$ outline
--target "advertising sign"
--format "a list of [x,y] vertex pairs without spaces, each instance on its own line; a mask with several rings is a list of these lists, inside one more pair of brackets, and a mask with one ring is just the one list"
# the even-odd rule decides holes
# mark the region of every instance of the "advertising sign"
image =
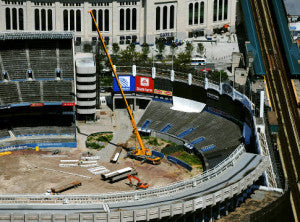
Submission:
[[[121,76],[119,76],[119,80],[121,85],[123,89],[123,91],[135,91],[135,80],[133,76],[125,75]],[[114,79],[114,91],[119,93],[120,89],[115,78]]]
[[153,93],[154,91],[154,80],[151,78],[150,77],[136,76],[135,83],[135,91],[140,92],[149,93]]
[[62,103],[62,106],[73,106],[77,105],[73,102],[69,102],[65,103]]
[[164,90],[154,89],[154,93],[156,94],[168,96],[172,96],[172,91],[168,91]]
[[31,102],[30,107],[40,107],[44,106],[44,103],[32,103]]

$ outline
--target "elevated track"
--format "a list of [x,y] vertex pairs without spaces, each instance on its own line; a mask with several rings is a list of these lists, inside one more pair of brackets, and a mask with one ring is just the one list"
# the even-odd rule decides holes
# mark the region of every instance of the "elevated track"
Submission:
[[300,161],[299,157],[300,141],[300,120],[297,108],[297,104],[291,83],[288,77],[289,75],[283,56],[284,52],[275,25],[276,24],[274,16],[272,13],[272,6],[270,1],[264,0],[258,1],[254,0],[250,0],[251,5],[261,49],[266,70],[266,80],[269,91],[272,108],[276,113],[278,120],[278,134],[280,146],[280,153],[281,159],[284,169],[285,177],[288,182],[288,186],[291,195],[290,198],[295,220],[296,221],[300,221],[300,195],[299,191],[300,187],[299,180]]

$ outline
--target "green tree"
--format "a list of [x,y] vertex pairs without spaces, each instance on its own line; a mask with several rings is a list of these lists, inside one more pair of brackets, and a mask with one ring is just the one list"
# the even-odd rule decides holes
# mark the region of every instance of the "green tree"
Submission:
[[143,43],[142,46],[142,53],[144,56],[145,54],[147,58],[150,51],[150,48],[148,44],[147,43]]
[[204,51],[204,47],[202,43],[198,43],[197,48],[197,53],[202,54],[203,54]]
[[120,49],[119,44],[117,43],[113,43],[112,46],[113,54],[116,55],[117,55]]
[[187,53],[189,53],[191,55],[193,51],[194,47],[193,47],[192,43],[188,42],[187,41],[185,49]]
[[183,70],[181,69],[186,69],[189,64],[190,66],[191,60],[191,54],[187,52],[180,52],[174,60],[174,66],[177,68],[175,69]]
[[177,46],[175,42],[172,42],[170,46],[171,51],[172,55],[174,55],[177,48]]
[[127,47],[127,51],[128,50],[133,54],[135,51],[136,45],[134,43],[130,43]]
[[163,52],[165,49],[165,45],[162,41],[158,41],[156,45],[157,48],[159,52],[159,56],[160,54],[162,57]]
[[221,82],[223,82],[227,80],[228,80],[228,76],[226,72],[223,70],[219,71],[215,70],[217,71],[209,72],[208,74],[208,78],[213,81],[215,82],[219,82],[220,80],[220,75],[221,77]]
[[91,45],[86,43],[86,44],[83,45],[83,51],[86,52],[91,52],[92,50],[92,46]]

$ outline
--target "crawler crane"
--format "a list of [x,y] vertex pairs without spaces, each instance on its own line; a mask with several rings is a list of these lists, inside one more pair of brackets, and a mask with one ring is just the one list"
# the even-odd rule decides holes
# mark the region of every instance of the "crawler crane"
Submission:
[[134,158],[138,160],[142,160],[144,162],[148,162],[153,164],[156,165],[161,163],[161,158],[152,155],[152,151],[148,148],[145,148],[143,144],[142,140],[138,131],[137,126],[135,121],[131,110],[129,106],[122,87],[119,80],[118,76],[114,67],[112,61],[108,52],[102,36],[92,11],[91,9],[89,12],[93,20],[97,30],[100,39],[103,45],[106,54],[110,64],[118,85],[120,89],[122,96],[126,105],[127,109],[133,129],[134,134],[135,134],[139,144],[140,148],[139,149],[136,145],[132,150],[128,152],[127,156]]

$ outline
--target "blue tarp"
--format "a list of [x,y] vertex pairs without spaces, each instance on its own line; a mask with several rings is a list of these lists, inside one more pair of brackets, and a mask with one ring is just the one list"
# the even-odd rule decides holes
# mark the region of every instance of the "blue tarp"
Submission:
[[166,133],[172,126],[171,124],[167,124],[160,132]]
[[194,128],[190,128],[186,130],[178,135],[177,136],[177,137],[182,138],[190,133],[194,131]]
[[201,137],[197,139],[190,143],[193,145],[195,145],[205,140],[205,138],[203,137]]
[[251,129],[246,123],[244,123],[243,130],[243,136],[245,140],[245,145],[249,145],[250,143],[250,139],[252,134]]
[[165,155],[163,153],[153,150],[152,153],[153,155],[161,158],[162,159],[163,159]]
[[202,152],[207,152],[208,151],[216,148],[216,145],[212,144],[212,145],[207,146],[201,149]]
[[176,158],[171,156],[167,156],[167,159],[172,162],[176,164],[180,165],[185,168],[189,170],[190,172],[192,169],[192,167],[188,164]]

